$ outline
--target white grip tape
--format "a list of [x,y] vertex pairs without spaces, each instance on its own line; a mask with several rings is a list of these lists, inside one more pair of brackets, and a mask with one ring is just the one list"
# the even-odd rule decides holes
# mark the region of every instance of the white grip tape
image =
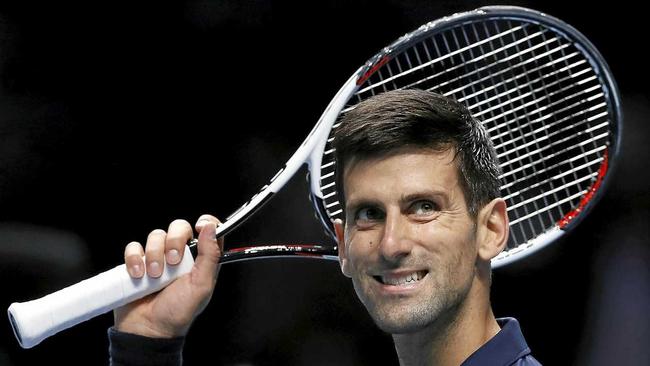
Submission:
[[24,348],[30,348],[38,344],[46,338],[82,322],[160,290],[177,278],[191,271],[194,260],[187,245],[182,261],[176,265],[165,265],[162,275],[158,278],[151,278],[145,274],[141,279],[131,279],[124,264],[39,299],[21,303],[12,303],[8,309],[9,318],[19,344]]

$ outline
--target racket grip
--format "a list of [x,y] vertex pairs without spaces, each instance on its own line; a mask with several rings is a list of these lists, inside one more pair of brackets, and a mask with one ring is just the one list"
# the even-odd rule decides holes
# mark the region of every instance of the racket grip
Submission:
[[186,246],[183,260],[177,265],[165,265],[162,275],[158,278],[151,278],[145,274],[141,279],[131,279],[124,264],[68,287],[38,299],[21,303],[12,303],[8,309],[8,315],[15,335],[21,347],[30,348],[38,344],[45,339],[63,330],[99,315],[105,313],[162,289],[179,277],[191,270],[195,262],[188,246]]

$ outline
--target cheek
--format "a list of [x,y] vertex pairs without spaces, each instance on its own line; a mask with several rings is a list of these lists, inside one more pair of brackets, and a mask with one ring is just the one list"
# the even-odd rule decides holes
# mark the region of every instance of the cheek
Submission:
[[355,263],[362,262],[370,257],[371,253],[371,245],[368,241],[362,242],[356,241],[351,243],[349,254],[349,259]]
[[429,234],[431,239],[429,243],[430,250],[437,252],[442,265],[449,277],[449,280],[456,278],[460,280],[472,272],[475,266],[477,251],[474,241],[464,233],[459,235],[459,231],[444,230],[438,229],[434,235]]
[[377,233],[373,230],[353,230],[355,231],[348,232],[346,238],[346,242],[347,242],[351,252],[366,252],[370,250],[374,247],[377,242]]
[[459,240],[458,245],[458,250],[454,259],[455,263],[455,272],[460,286],[465,286],[467,281],[471,281],[475,273],[476,267],[477,250],[474,241],[470,240]]
[[377,243],[377,239],[369,235],[357,235],[349,240],[347,246],[348,250],[347,254],[350,267],[351,265],[351,269],[356,269],[360,267],[364,267],[366,262],[371,261],[376,251]]

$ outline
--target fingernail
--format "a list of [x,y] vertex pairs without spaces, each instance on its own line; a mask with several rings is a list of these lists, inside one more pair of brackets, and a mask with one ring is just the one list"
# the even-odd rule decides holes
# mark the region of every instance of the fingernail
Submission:
[[129,268],[129,272],[132,277],[139,278],[143,275],[141,266],[136,264]]
[[152,261],[154,262],[150,262],[148,266],[148,272],[149,276],[154,277],[159,277],[161,274],[161,268],[160,264],[156,261]]
[[177,264],[180,260],[180,256],[178,250],[174,249],[170,249],[166,254],[166,258],[168,263],[171,264]]
[[201,228],[206,225],[209,221],[210,220],[204,219],[201,220],[197,222],[197,225],[196,223],[197,228]]

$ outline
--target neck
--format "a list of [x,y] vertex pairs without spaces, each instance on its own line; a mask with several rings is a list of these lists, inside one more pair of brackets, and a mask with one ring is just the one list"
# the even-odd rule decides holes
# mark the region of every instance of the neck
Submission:
[[413,333],[393,335],[395,345],[401,366],[427,366],[431,365],[444,366],[458,366],[473,353],[500,331],[489,302],[489,287],[476,278],[466,299],[456,309],[451,309],[426,328]]

